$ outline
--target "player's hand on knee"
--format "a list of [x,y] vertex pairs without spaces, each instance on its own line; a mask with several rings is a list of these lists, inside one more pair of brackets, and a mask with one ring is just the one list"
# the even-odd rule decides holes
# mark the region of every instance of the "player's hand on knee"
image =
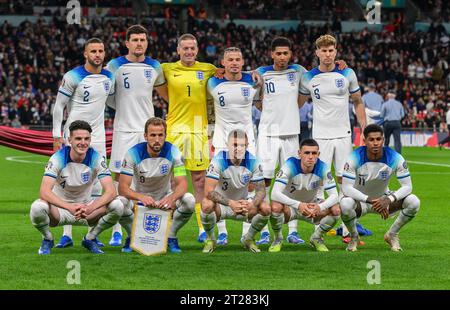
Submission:
[[158,202],[156,202],[158,208],[162,209],[163,210],[167,210],[172,209],[172,210],[176,208],[175,202],[170,196],[166,196]]
[[309,218],[310,217],[315,217],[319,215],[321,211],[319,205],[315,203],[308,203],[307,205],[307,209],[310,214]]
[[152,197],[146,195],[142,195],[139,200],[147,207],[153,207],[157,208],[158,207],[155,201]]
[[70,204],[67,208],[67,209],[72,215],[76,216],[80,214],[81,214],[82,210],[85,207],[83,206],[85,205],[76,203],[77,204]]
[[387,219],[389,216],[389,206],[391,202],[389,198],[387,196],[383,196],[371,201],[373,202],[372,206],[374,210],[380,214],[383,219]]
[[92,207],[90,206],[84,206],[86,207],[82,208],[81,216],[82,218],[86,218],[94,211]]
[[300,203],[298,207],[298,208],[300,212],[303,216],[310,217],[310,212],[308,206],[308,204],[306,203]]
[[238,214],[242,214],[243,210],[243,206],[242,205],[239,201],[231,200],[229,202],[229,206],[233,211],[234,213]]

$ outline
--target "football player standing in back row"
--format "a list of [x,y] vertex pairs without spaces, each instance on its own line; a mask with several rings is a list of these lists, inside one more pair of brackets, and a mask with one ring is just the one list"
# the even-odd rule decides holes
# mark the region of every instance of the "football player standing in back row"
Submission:
[[[104,115],[105,105],[107,101],[114,93],[114,78],[112,73],[102,68],[105,55],[105,51],[103,41],[97,38],[92,38],[86,41],[84,48],[84,56],[86,60],[85,65],[77,67],[67,72],[64,76],[58,92],[55,105],[52,113],[53,119],[53,127],[54,151],[58,151],[64,142],[68,146],[69,127],[74,120],[86,120],[92,129],[92,137],[91,147],[95,149],[100,155],[106,159],[106,143],[104,123]],[[63,235],[56,247],[63,248],[73,246],[72,233],[72,225],[64,225],[63,231]],[[99,197],[102,193],[102,187],[99,181],[94,181],[92,193],[92,197]],[[63,131],[63,137],[61,137],[61,128],[65,107],[69,113]],[[96,238],[97,246],[103,246],[103,244]]]
[[[142,25],[133,25],[127,29],[125,43],[128,50],[128,54],[111,60],[107,65],[107,69],[113,73],[115,77],[115,87],[116,91],[113,100],[108,100],[108,105],[116,110],[114,122],[114,126],[112,150],[110,164],[110,170],[115,173],[116,185],[119,180],[122,160],[128,149],[137,144],[145,141],[143,131],[145,123],[150,117],[154,117],[154,108],[152,100],[154,88],[164,100],[168,101],[167,92],[167,85],[159,62],[145,55],[148,45],[148,32]],[[120,226],[116,225],[113,229],[113,235],[109,244],[113,246],[120,246],[122,238]]]
[[216,67],[211,64],[196,61],[198,50],[197,39],[191,34],[183,34],[178,39],[177,53],[181,56],[179,61],[172,63],[163,63],[162,68],[168,84],[169,100],[167,120],[167,141],[177,146],[182,153],[185,160],[186,169],[190,171],[196,204],[195,209],[199,232],[198,241],[203,243],[206,239],[206,234],[203,229],[200,217],[200,203],[203,199],[205,172],[209,164],[208,124],[206,98],[206,87],[208,79],[216,73]]
[[355,72],[349,68],[341,70],[336,66],[335,61],[337,53],[337,40],[332,36],[327,34],[319,37],[316,41],[316,54],[319,59],[319,66],[304,74],[301,81],[299,103],[301,107],[310,95],[313,103],[313,116],[312,137],[319,144],[320,154],[320,159],[330,167],[334,164],[335,173],[339,184],[342,184],[342,174],[345,162],[353,150],[352,146],[350,122],[348,110],[349,96],[354,104],[356,115],[362,131],[363,131],[366,125],[366,118],[364,104],[361,97],[360,89]]
[[[299,83],[303,75],[307,70],[300,65],[294,64],[289,65],[292,54],[292,44],[290,40],[284,37],[275,37],[271,44],[271,54],[274,64],[270,66],[261,67],[256,70],[262,77],[264,82],[262,93],[262,112],[258,130],[257,155],[261,161],[265,180],[266,192],[265,202],[269,202],[269,193],[271,182],[275,175],[275,170],[278,164],[280,167],[288,158],[297,156],[299,146],[298,135],[300,132],[300,122],[298,109]],[[304,242],[297,233],[297,220],[289,223],[289,234],[287,238],[288,242],[298,244]],[[261,238],[256,244],[268,244],[270,241],[270,235],[266,226],[261,233]]]
[[[228,133],[234,129],[240,128],[246,132],[248,139],[248,151],[255,156],[256,148],[252,119],[252,106],[254,98],[258,90],[255,86],[251,74],[241,72],[244,62],[242,53],[240,49],[236,47],[227,47],[224,52],[222,61],[225,71],[223,78],[211,77],[208,81],[208,100],[214,100],[215,121],[214,134],[213,138],[214,154],[227,150],[227,141]],[[217,224],[219,234],[217,242],[218,245],[226,245],[228,242],[228,236],[225,221],[219,221]],[[242,235],[245,235],[250,225],[245,221]],[[254,195],[253,186],[251,186],[249,196]]]
[[[400,154],[388,147],[383,147],[384,141],[383,129],[379,125],[371,124],[364,129],[364,139],[366,146],[360,147],[353,151],[346,163],[344,169],[342,189],[344,196],[340,203],[343,220],[351,235],[351,240],[347,247],[347,251],[356,251],[359,241],[359,237],[356,225],[356,219],[369,213],[379,213],[384,220],[394,213],[400,211],[399,215],[384,236],[384,240],[390,245],[392,251],[402,251],[399,240],[398,234],[401,228],[415,217],[420,207],[420,201],[412,192],[412,184],[406,161]],[[396,192],[389,191],[388,186],[394,173],[401,186]]]

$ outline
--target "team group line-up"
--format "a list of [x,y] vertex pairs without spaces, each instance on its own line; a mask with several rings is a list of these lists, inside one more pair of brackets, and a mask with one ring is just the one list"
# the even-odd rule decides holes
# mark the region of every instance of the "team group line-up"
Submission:
[[[53,112],[54,152],[46,166],[40,189],[40,198],[31,203],[30,220],[43,237],[39,254],[50,254],[55,242],[49,227],[64,226],[63,235],[56,247],[62,248],[73,246],[72,225],[89,226],[81,245],[93,253],[101,254],[103,245],[98,239],[100,232],[112,227],[111,246],[122,245],[122,226],[128,234],[121,252],[131,252],[130,241],[134,205],[137,201],[149,207],[174,211],[168,241],[169,252],[180,253],[177,234],[195,212],[199,229],[198,241],[204,243],[203,253],[211,253],[220,245],[228,244],[227,219],[243,221],[241,244],[251,252],[261,252],[257,245],[270,243],[269,222],[274,235],[268,252],[280,252],[283,243],[282,224],[289,225],[288,243],[304,243],[297,232],[298,219],[315,225],[309,242],[318,251],[328,251],[323,238],[341,219],[350,236],[346,250],[355,252],[360,244],[357,219],[369,213],[379,214],[383,219],[398,213],[397,218],[383,237],[393,251],[401,251],[398,231],[418,213],[420,201],[412,192],[412,184],[406,161],[399,153],[385,146],[383,129],[375,124],[366,125],[365,110],[355,72],[342,61],[336,62],[337,42],[332,35],[322,35],[315,42],[319,66],[308,71],[302,66],[289,63],[292,55],[292,43],[285,37],[275,37],[271,44],[272,65],[258,68],[250,73],[243,72],[244,59],[239,47],[228,47],[223,52],[220,69],[211,64],[196,61],[198,50],[196,38],[190,34],[183,34],[178,39],[179,62],[161,63],[145,55],[148,45],[147,30],[138,24],[127,29],[126,38],[127,55],[113,59],[103,68],[105,53],[103,41],[93,37],[85,43],[84,53],[85,64],[68,71],[61,82]],[[312,138],[299,141],[300,125],[298,109],[310,98],[314,106]],[[106,104],[115,109],[112,151],[109,167],[106,162],[104,112]],[[350,97],[353,102],[365,145],[353,151],[348,106]],[[152,99],[153,89],[169,104],[167,121],[154,116]],[[208,138],[208,106],[214,109],[215,122],[212,140],[214,155],[210,162]],[[252,104],[262,111],[256,139],[252,120]],[[397,191],[390,191],[387,186],[394,174],[401,186]],[[190,171],[194,194],[189,193],[186,169]],[[333,164],[339,191],[331,172]],[[255,243],[255,235],[260,232],[262,238]],[[62,129],[65,109],[68,118]],[[216,240],[215,225],[219,229]]]

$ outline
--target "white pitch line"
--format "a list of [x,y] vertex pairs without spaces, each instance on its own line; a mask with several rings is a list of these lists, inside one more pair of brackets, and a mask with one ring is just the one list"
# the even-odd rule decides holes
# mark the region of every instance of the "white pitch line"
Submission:
[[37,161],[33,161],[21,159],[22,158],[27,158],[39,156],[40,155],[26,155],[22,156],[9,156],[4,158],[9,161],[25,163],[40,164],[46,164],[46,162]]
[[408,163],[410,163],[422,165],[437,166],[446,167],[450,167],[450,164],[444,164],[430,163],[426,162],[412,161],[407,160]]

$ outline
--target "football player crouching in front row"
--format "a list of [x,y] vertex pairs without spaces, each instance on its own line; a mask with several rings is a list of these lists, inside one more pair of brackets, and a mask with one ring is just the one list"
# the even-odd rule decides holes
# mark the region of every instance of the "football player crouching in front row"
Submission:
[[[82,242],[82,246],[86,248],[91,252],[97,254],[103,254],[103,251],[99,249],[96,241],[99,234],[103,231],[111,227],[122,219],[123,211],[123,204],[116,196],[116,191],[109,171],[103,156],[90,147],[92,128],[86,121],[77,120],[70,123],[69,130],[70,134],[69,139],[70,146],[66,146],[53,154],[47,164],[40,188],[40,199],[35,200],[31,205],[30,216],[32,224],[44,236],[38,253],[42,255],[50,254],[51,249],[54,245],[53,235],[50,231],[50,227],[69,225],[82,225],[90,227]],[[93,185],[98,178],[104,193],[93,201],[91,197]]]
[[[247,151],[248,143],[248,138],[244,130],[238,129],[234,129],[228,134],[227,143],[228,150],[223,150],[216,154],[211,162],[207,172],[205,183],[205,197],[202,202],[201,219],[207,235],[207,239],[203,251],[205,253],[210,253],[214,251],[216,247],[216,241],[214,233],[214,228],[219,220],[230,219],[241,221],[249,221],[251,225],[247,232],[241,239],[241,243],[250,251],[256,253],[261,251],[254,242],[254,237],[268,222],[270,215],[270,207],[267,203],[263,201],[266,194],[263,175],[259,160]],[[248,195],[248,186],[250,182],[254,183],[256,192],[253,199],[247,199]]]
[[[177,233],[189,220],[194,212],[195,204],[195,199],[193,195],[187,192],[188,188],[188,182],[186,176],[186,170],[180,150],[174,145],[166,141],[167,124],[162,118],[152,117],[145,123],[144,135],[146,142],[139,143],[128,150],[122,162],[121,175],[119,182],[119,196],[124,204],[124,211],[131,212],[135,201],[141,201],[145,206],[166,210],[174,210],[172,223],[168,238],[168,248],[171,253],[181,253],[182,251],[178,244]],[[128,233],[123,252],[131,252],[130,243],[130,229],[124,226]],[[173,176],[174,188],[171,188],[171,180]]]
[[[399,215],[384,236],[384,240],[390,245],[392,251],[402,251],[399,240],[398,234],[401,228],[415,217],[420,207],[420,201],[412,192],[412,182],[405,159],[398,153],[388,147],[383,147],[384,143],[383,129],[375,124],[371,124],[363,130],[365,145],[353,151],[344,168],[342,189],[344,196],[340,202],[342,218],[350,233],[352,238],[347,247],[347,251],[356,251],[359,238],[356,223],[358,218],[369,213],[379,213],[383,219],[387,219],[392,214],[400,211]],[[390,192],[388,188],[390,179],[395,175],[401,186],[396,192]]]
[[[319,144],[313,139],[306,139],[301,142],[299,152],[298,150],[299,158],[295,157],[288,158],[278,173],[272,191],[272,201],[271,208],[272,212],[270,220],[272,228],[274,232],[274,240],[269,248],[269,252],[280,252],[283,238],[282,233],[282,225],[296,219],[302,220],[316,225],[315,230],[310,239],[310,243],[317,251],[324,252],[329,251],[324,243],[323,236],[334,227],[339,217],[340,213],[338,202],[338,195],[335,182],[327,165],[319,159]],[[326,191],[328,196],[324,201],[317,198],[317,193],[322,187]]]

